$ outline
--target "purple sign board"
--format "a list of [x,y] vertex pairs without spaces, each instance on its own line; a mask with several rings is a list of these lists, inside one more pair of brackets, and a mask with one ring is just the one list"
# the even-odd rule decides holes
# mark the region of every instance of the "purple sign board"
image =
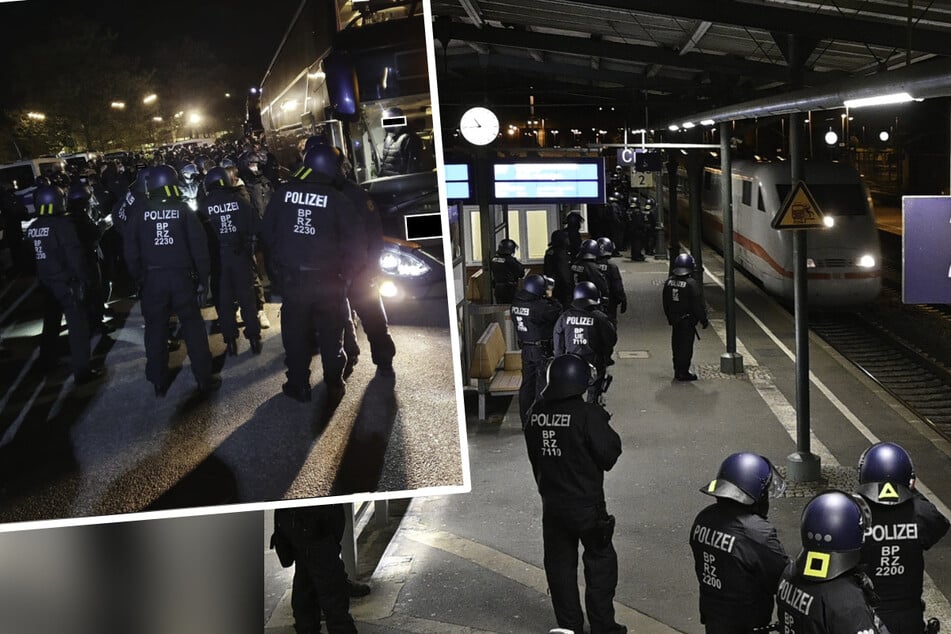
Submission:
[[903,231],[903,259],[902,302],[908,304],[951,304],[951,216],[951,196],[903,196],[902,201]]

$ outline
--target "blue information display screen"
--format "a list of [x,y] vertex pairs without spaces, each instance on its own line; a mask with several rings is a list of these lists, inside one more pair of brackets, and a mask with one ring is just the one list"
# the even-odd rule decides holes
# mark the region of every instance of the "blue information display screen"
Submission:
[[530,201],[552,203],[587,203],[598,204],[604,202],[604,164],[602,158],[588,159],[560,160],[507,163],[497,163],[493,165],[493,203],[514,203]]
[[469,202],[472,198],[472,193],[469,180],[470,176],[469,164],[446,164],[444,169],[447,200],[451,200]]

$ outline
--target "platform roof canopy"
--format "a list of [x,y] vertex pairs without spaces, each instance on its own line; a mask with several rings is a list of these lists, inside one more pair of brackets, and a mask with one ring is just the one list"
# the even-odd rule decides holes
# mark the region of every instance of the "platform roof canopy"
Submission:
[[[796,86],[811,87],[830,86],[919,64],[947,66],[951,53],[951,3],[937,0],[547,0],[432,0],[441,108],[449,110],[475,103],[524,107],[532,95],[550,107],[616,106],[636,113],[648,109],[651,120],[664,120],[789,92]],[[796,44],[790,47],[790,35],[795,35]]]

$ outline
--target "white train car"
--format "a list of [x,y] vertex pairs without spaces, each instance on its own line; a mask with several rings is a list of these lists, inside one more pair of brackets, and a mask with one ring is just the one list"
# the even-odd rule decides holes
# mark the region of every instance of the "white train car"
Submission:
[[[854,169],[845,164],[806,162],[803,167],[803,180],[825,216],[831,217],[835,224],[830,228],[808,230],[807,250],[808,303],[811,308],[840,308],[872,302],[879,296],[881,288],[881,250],[868,190]],[[765,163],[737,160],[733,165],[733,204],[734,260],[769,292],[789,302],[793,302],[794,286],[793,231],[772,229],[771,223],[792,188],[788,163]],[[722,170],[709,167],[704,170],[701,190],[703,239],[723,252],[723,216],[721,206]],[[684,189],[681,185],[680,207],[681,219],[686,221],[687,207]]]

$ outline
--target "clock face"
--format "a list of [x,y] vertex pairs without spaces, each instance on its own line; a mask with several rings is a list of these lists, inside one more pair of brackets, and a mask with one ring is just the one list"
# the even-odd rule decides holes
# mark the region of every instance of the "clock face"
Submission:
[[497,138],[499,131],[499,122],[497,116],[489,109],[482,107],[472,107],[461,116],[459,127],[464,138],[472,144],[482,146],[492,142]]

